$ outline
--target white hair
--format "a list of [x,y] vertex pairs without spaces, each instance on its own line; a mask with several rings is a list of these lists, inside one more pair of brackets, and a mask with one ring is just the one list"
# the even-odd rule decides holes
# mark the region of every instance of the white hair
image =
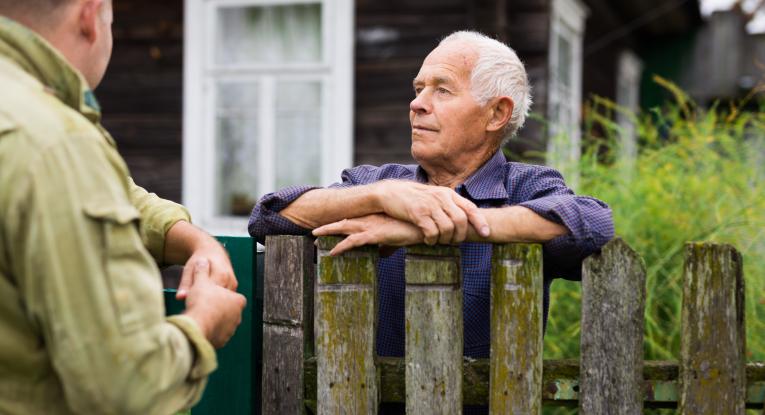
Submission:
[[471,83],[472,95],[480,105],[484,105],[492,98],[506,96],[511,98],[514,106],[511,117],[505,128],[503,136],[503,143],[513,136],[524,123],[532,103],[531,94],[531,88],[529,84],[525,67],[513,49],[501,42],[474,31],[457,31],[444,38],[439,45],[457,41],[465,42],[475,47],[478,57],[471,73]]

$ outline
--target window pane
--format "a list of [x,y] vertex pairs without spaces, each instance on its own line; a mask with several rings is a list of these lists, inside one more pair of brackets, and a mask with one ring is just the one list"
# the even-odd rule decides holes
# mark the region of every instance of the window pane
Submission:
[[218,9],[217,22],[216,62],[223,65],[234,64],[320,63],[322,51],[321,4],[297,4],[293,5],[259,6],[253,7],[226,7]]
[[275,139],[276,159],[276,189],[298,184],[321,185],[320,181],[321,105],[321,83],[317,81],[302,82],[288,81],[279,81],[276,87],[276,135]]
[[247,216],[254,205],[256,195],[258,195],[257,182],[257,161],[259,133],[259,85],[253,82],[222,82],[217,85],[216,133],[216,196],[216,215],[226,215]]

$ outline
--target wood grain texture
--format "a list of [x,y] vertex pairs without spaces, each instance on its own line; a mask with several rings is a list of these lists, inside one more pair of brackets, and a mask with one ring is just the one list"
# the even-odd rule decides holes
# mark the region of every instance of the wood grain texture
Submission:
[[746,396],[745,357],[744,294],[744,283],[742,271],[742,256],[732,246],[707,243],[688,243],[686,247],[685,254],[680,373],[682,385],[680,397],[680,410],[682,414],[744,414]]
[[492,413],[540,414],[542,405],[542,339],[543,299],[542,250],[539,244],[506,244],[494,246],[492,261],[491,305],[491,336],[490,409]]
[[405,278],[406,282],[405,306],[406,356],[406,411],[411,414],[461,414],[463,402],[462,385],[463,327],[461,275],[459,264],[459,250],[455,248],[418,246],[407,250]]
[[375,297],[376,270],[377,250],[364,249],[352,251],[336,257],[329,256],[329,251],[339,239],[335,238],[319,238],[318,265],[319,270],[316,303],[316,339],[318,414],[377,414],[378,386],[375,359],[376,302]]
[[643,262],[639,255],[620,238],[615,238],[603,247],[601,251],[584,260],[582,274],[581,358],[582,370],[580,388],[580,412],[584,414],[641,414],[643,406],[642,382],[643,358],[643,342],[646,274]]
[[263,415],[287,415],[303,413],[303,393],[304,373],[303,362],[305,357],[312,354],[313,344],[313,289],[315,269],[313,261],[314,249],[311,238],[300,236],[268,236],[266,240],[266,253],[264,279],[262,411]]

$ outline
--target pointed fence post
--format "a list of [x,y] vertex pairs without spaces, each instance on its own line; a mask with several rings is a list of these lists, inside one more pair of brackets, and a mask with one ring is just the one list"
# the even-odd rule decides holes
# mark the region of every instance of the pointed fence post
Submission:
[[378,405],[378,386],[375,362],[376,295],[376,261],[378,256],[376,247],[363,247],[335,257],[329,256],[329,251],[343,239],[335,237],[323,237],[318,239],[318,281],[316,303],[317,411],[319,415],[328,414],[343,414],[376,415]]
[[313,320],[314,248],[311,238],[300,236],[267,236],[266,241],[266,254],[264,279],[262,411],[263,415],[298,415],[304,413],[303,395],[304,387],[304,357],[312,353],[313,339]]
[[494,246],[492,261],[491,306],[490,404],[491,414],[540,414],[542,406],[542,367],[543,293],[542,250],[539,244],[505,244]]
[[604,246],[601,251],[585,259],[583,264],[581,325],[580,410],[581,414],[614,414],[635,415],[642,414],[643,404],[643,344],[646,272],[642,258],[620,238],[615,238]]
[[731,246],[708,243],[690,243],[686,245],[685,255],[680,374],[681,385],[680,410],[681,414],[744,414],[746,393],[745,357],[744,294],[744,282],[742,268],[742,258],[739,252]]
[[460,261],[459,248],[447,246],[413,246],[406,249],[406,292],[405,296],[406,346],[406,410],[408,414],[462,414],[462,403],[463,318]]

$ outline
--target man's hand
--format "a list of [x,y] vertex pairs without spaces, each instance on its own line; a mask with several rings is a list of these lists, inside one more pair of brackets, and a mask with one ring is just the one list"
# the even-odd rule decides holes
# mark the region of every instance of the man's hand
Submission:
[[210,262],[204,258],[199,258],[187,267],[192,269],[191,280],[186,301],[186,309],[184,313],[195,320],[206,337],[216,349],[224,346],[233,334],[241,321],[241,313],[246,304],[246,297],[222,287],[212,282],[210,270]]
[[421,230],[426,244],[453,244],[462,242],[466,239],[469,225],[473,226],[482,237],[488,237],[490,232],[488,223],[482,212],[475,204],[459,195],[450,188],[423,184],[409,181],[385,180],[374,184],[378,199],[384,213],[391,217],[414,224]]
[[200,229],[185,221],[180,221],[171,227],[166,236],[165,247],[165,262],[172,264],[185,264],[176,298],[180,300],[185,299],[192,281],[194,266],[197,260],[203,258],[210,262],[210,277],[213,282],[225,288],[235,291],[238,285],[228,254],[221,244],[214,238]]
[[347,219],[319,227],[312,232],[316,236],[339,235],[349,235],[344,240],[336,245],[329,255],[338,255],[346,251],[363,245],[378,244],[384,246],[394,246],[398,247],[422,243],[424,239],[423,234],[419,228],[410,223],[381,214],[374,214],[357,218]]
[[212,282],[232,291],[237,291],[238,283],[234,273],[230,259],[225,249],[222,245],[212,238],[210,240],[200,244],[194,251],[191,256],[187,261],[185,265],[176,297],[177,299],[181,300],[185,299],[192,282],[194,265],[200,259],[208,259],[210,264],[209,277]]

